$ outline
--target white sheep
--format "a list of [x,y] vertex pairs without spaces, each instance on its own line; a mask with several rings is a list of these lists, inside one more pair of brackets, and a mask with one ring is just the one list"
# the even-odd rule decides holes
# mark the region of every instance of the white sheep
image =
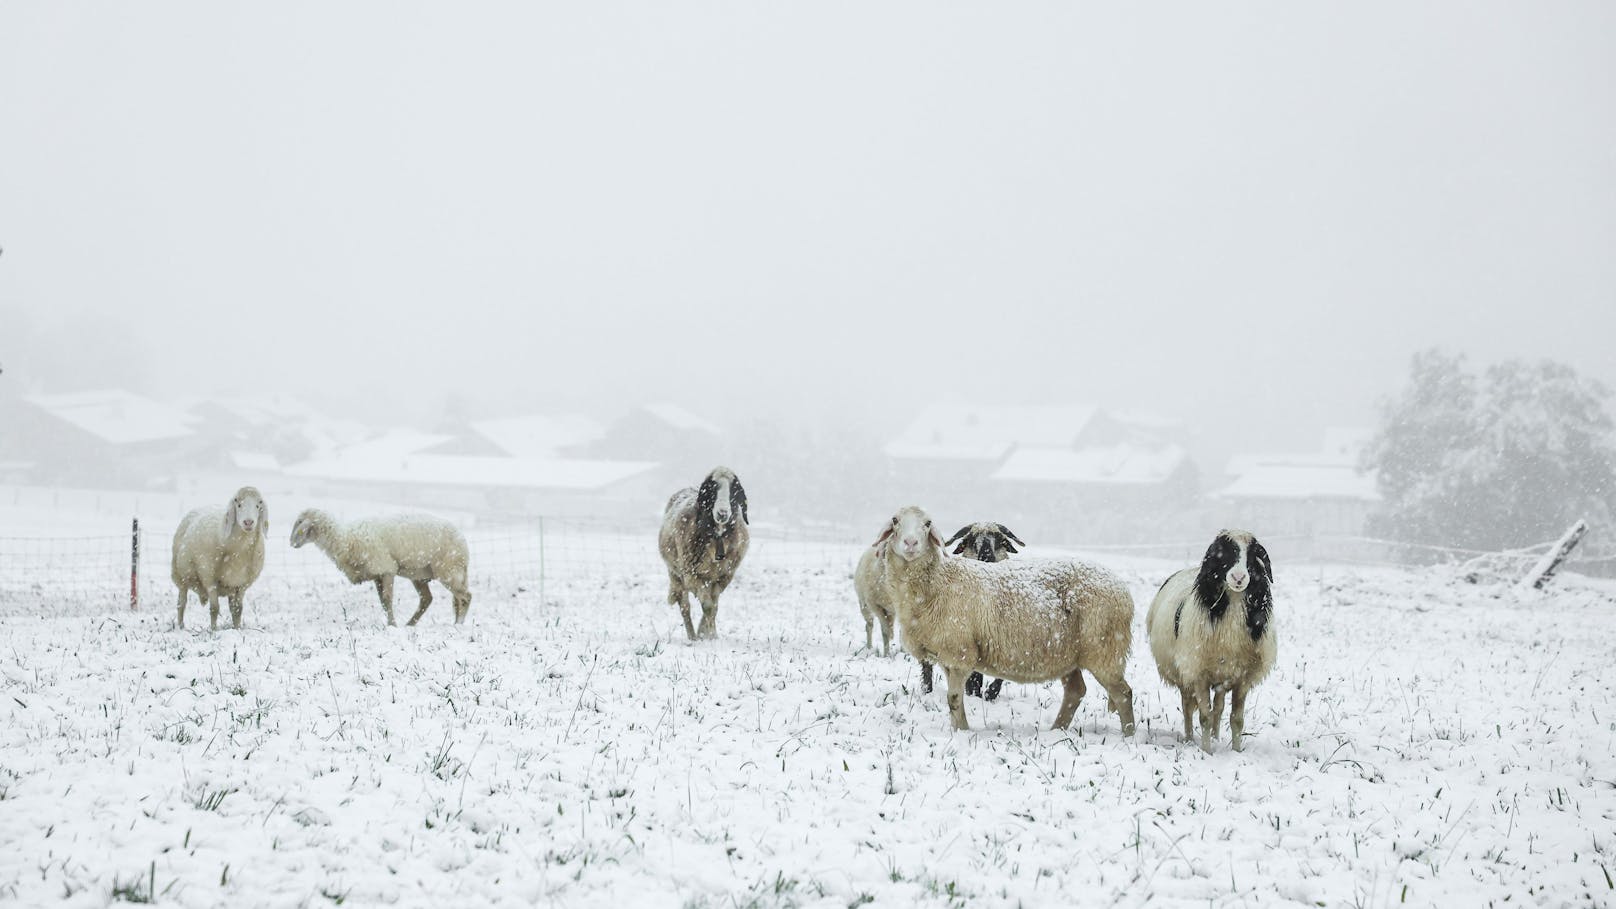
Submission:
[[[870,546],[862,552],[853,575],[853,583],[866,631],[866,649],[873,650],[873,630],[875,623],[879,620],[883,641],[882,656],[890,656],[895,617],[894,609],[885,592],[882,560],[878,558],[875,546]],[[925,670],[926,690],[930,690],[930,666],[926,663]]]
[[1193,717],[1199,713],[1202,749],[1209,752],[1220,725],[1226,693],[1230,696],[1231,748],[1242,751],[1246,694],[1268,674],[1276,660],[1277,646],[1272,611],[1272,573],[1268,553],[1250,532],[1239,530],[1223,530],[1214,538],[1198,568],[1186,568],[1169,577],[1155,597],[1146,618],[1151,650],[1163,681],[1180,691],[1184,716],[1184,740],[1193,741]]
[[1068,728],[1085,691],[1082,673],[1088,670],[1108,693],[1108,707],[1118,713],[1124,736],[1135,733],[1131,688],[1123,676],[1131,641],[1134,601],[1120,578],[1098,566],[1073,560],[985,563],[974,559],[945,558],[942,541],[925,510],[910,505],[899,510],[877,542],[878,556],[884,560],[886,588],[895,606],[904,646],[918,659],[943,666],[948,682],[948,704],[955,729],[968,729],[964,707],[964,683],[973,669],[1025,684],[1061,678],[1066,689],[1053,728]]
[[264,541],[268,523],[267,507],[257,489],[249,486],[240,488],[226,506],[195,509],[184,516],[174,533],[171,562],[171,577],[178,590],[177,627],[183,628],[189,591],[195,591],[199,600],[208,602],[210,611],[210,629],[217,630],[220,594],[228,598],[233,629],[241,628],[245,592],[261,574],[265,552]]
[[452,592],[455,624],[464,623],[472,599],[467,584],[469,556],[466,540],[459,530],[442,518],[424,514],[410,514],[358,520],[343,525],[323,511],[312,509],[303,511],[295,521],[289,542],[296,549],[311,541],[324,552],[352,583],[374,582],[389,625],[396,625],[393,609],[394,576],[402,576],[412,581],[419,596],[419,606],[407,624],[416,625],[433,600],[428,581],[436,579]]
[[679,605],[689,640],[697,640],[699,631],[692,623],[689,598],[693,593],[702,607],[699,638],[715,638],[719,597],[731,582],[749,547],[747,497],[734,471],[722,466],[712,469],[698,488],[685,488],[675,493],[667,503],[658,539],[659,550],[669,576],[668,604]]

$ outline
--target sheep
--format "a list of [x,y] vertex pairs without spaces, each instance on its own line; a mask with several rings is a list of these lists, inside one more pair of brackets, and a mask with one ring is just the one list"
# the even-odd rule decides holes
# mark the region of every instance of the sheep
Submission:
[[1099,566],[1072,560],[993,563],[944,557],[943,543],[925,510],[911,505],[898,510],[876,544],[885,568],[885,584],[895,606],[904,646],[918,659],[943,666],[948,682],[948,703],[953,727],[968,730],[963,701],[964,683],[970,671],[977,670],[1022,683],[1062,679],[1066,689],[1053,728],[1068,728],[1085,691],[1082,673],[1085,669],[1108,691],[1108,707],[1119,714],[1124,736],[1135,732],[1131,689],[1123,675],[1132,637],[1133,600],[1122,580]]
[[[955,556],[968,554],[981,562],[999,562],[1018,552],[1017,545],[1027,545],[1003,524],[983,522],[963,526],[944,542],[944,547],[958,543],[952,552]],[[966,694],[990,701],[996,700],[1002,688],[1003,679],[997,679],[983,691],[984,676],[979,672],[972,671],[966,682]],[[922,687],[925,694],[933,691],[933,665],[928,662],[921,662]]]
[[[875,546],[866,548],[861,555],[854,572],[853,582],[860,609],[864,619],[866,634],[866,649],[873,650],[873,625],[879,619],[883,640],[882,656],[890,656],[895,617],[892,605],[884,592],[883,564],[877,555]],[[931,692],[931,664],[922,664],[924,685],[927,692]]]
[[452,593],[455,625],[464,623],[472,600],[467,582],[469,555],[466,540],[459,530],[442,518],[425,514],[408,514],[359,520],[343,524],[319,509],[303,510],[296,520],[289,540],[294,549],[312,541],[354,584],[374,582],[389,626],[397,625],[393,610],[394,577],[399,575],[410,580],[419,594],[418,608],[406,624],[414,627],[433,601],[429,581],[436,579]]
[[268,523],[268,507],[256,487],[239,488],[226,506],[194,509],[183,517],[174,534],[171,561],[171,578],[178,589],[177,628],[183,629],[189,591],[195,591],[199,601],[206,600],[210,610],[210,630],[218,630],[219,595],[227,596],[233,629],[241,629],[245,592],[261,574],[265,555],[264,541]]
[[1230,695],[1230,745],[1236,752],[1243,749],[1245,699],[1249,691],[1271,671],[1277,651],[1271,596],[1272,575],[1270,559],[1262,544],[1248,531],[1226,529],[1219,532],[1206,551],[1199,568],[1186,568],[1170,576],[1157,592],[1146,618],[1151,650],[1162,680],[1180,691],[1184,716],[1184,741],[1193,741],[1193,716],[1199,713],[1202,751],[1210,752],[1221,722],[1225,695]]
[[[745,490],[733,471],[720,465],[708,473],[698,488],[683,488],[668,499],[659,533],[659,550],[669,575],[668,604],[679,605],[689,640],[717,637],[718,599],[732,580],[749,547],[748,506]],[[692,624],[689,597],[693,593],[703,607],[699,633]]]

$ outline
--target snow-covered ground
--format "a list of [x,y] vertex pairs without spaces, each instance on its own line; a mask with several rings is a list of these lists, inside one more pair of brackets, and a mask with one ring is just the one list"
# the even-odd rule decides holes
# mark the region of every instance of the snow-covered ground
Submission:
[[142,612],[94,607],[21,584],[0,589],[0,903],[94,906],[149,896],[172,906],[475,905],[657,906],[1058,905],[1611,905],[1616,899],[1616,600],[1606,589],[1568,578],[1553,594],[1522,596],[1450,582],[1439,573],[1288,565],[1275,551],[1280,664],[1248,705],[1248,750],[1207,754],[1176,741],[1179,700],[1158,681],[1144,642],[1143,613],[1166,565],[1106,558],[1130,580],[1139,609],[1131,665],[1140,732],[1125,740],[1093,687],[1072,731],[1050,732],[1059,686],[1007,685],[998,703],[968,702],[972,732],[950,730],[941,692],[922,696],[912,659],[867,654],[847,572],[854,550],[794,556],[761,543],[722,607],[719,641],[688,645],[647,541],[619,567],[546,580],[484,576],[467,626],[453,627],[444,597],[416,629],[385,629],[369,592],[281,551],[248,606],[246,631],[208,633],[205,610],[192,604],[187,631],[174,631],[167,578],[148,574]]

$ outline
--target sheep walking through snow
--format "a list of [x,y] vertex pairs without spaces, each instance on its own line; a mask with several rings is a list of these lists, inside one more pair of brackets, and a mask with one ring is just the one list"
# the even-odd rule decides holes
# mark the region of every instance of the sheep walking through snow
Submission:
[[943,666],[948,683],[948,704],[954,728],[968,729],[964,707],[964,682],[973,669],[1025,684],[1061,678],[1066,690],[1054,723],[1056,730],[1068,727],[1085,692],[1082,673],[1086,670],[1108,691],[1108,707],[1118,713],[1124,735],[1132,735],[1135,728],[1131,689],[1123,675],[1132,635],[1133,600],[1122,580],[1099,566],[1073,560],[987,563],[972,559],[945,558],[942,541],[925,510],[908,505],[898,511],[877,542],[879,558],[884,559],[886,587],[895,606],[904,646],[918,659]]
[[233,629],[241,628],[245,591],[259,578],[264,562],[264,542],[269,513],[260,493],[254,487],[241,487],[225,506],[200,508],[187,513],[177,528],[172,542],[171,577],[178,590],[177,627],[183,628],[189,591],[193,591],[210,606],[210,629],[217,630],[220,595],[228,599]]
[[[667,504],[659,534],[659,550],[669,575],[668,604],[679,605],[689,640],[717,637],[718,599],[731,582],[749,547],[747,500],[745,491],[733,470],[722,466],[714,468],[697,488],[684,488],[673,495]],[[703,609],[699,631],[692,623],[689,596],[694,595]]]
[[450,522],[432,515],[412,514],[357,520],[344,525],[323,511],[311,509],[303,511],[295,521],[290,540],[295,549],[312,542],[355,584],[374,582],[389,626],[396,624],[393,609],[394,578],[403,577],[411,581],[419,595],[418,609],[406,624],[414,626],[434,600],[428,582],[436,579],[452,593],[455,624],[464,623],[472,598],[467,584],[469,553],[464,536]]
[[1243,749],[1245,703],[1248,692],[1268,674],[1276,660],[1277,644],[1272,612],[1272,573],[1268,553],[1251,533],[1239,530],[1223,530],[1213,539],[1198,568],[1186,568],[1169,577],[1155,597],[1146,618],[1151,650],[1163,681],[1180,691],[1184,716],[1184,740],[1194,741],[1193,718],[1199,715],[1202,750],[1210,752],[1219,729],[1226,695],[1230,698],[1230,739],[1233,750]]

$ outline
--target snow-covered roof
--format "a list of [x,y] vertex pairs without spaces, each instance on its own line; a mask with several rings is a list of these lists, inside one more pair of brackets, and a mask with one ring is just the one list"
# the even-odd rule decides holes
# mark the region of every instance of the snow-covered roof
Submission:
[[1325,431],[1323,444],[1320,450],[1310,452],[1266,453],[1244,453],[1232,455],[1224,470],[1230,476],[1240,476],[1260,466],[1285,466],[1301,468],[1341,467],[1356,468],[1362,452],[1373,435],[1372,429],[1333,427]]
[[193,435],[191,416],[181,410],[126,391],[113,389],[65,394],[39,394],[26,396],[24,400],[54,416],[104,441],[117,445],[181,438]]
[[993,480],[1082,484],[1155,484],[1167,481],[1186,459],[1187,454],[1182,447],[1175,445],[1154,447],[1121,444],[1076,450],[1046,447],[1018,448],[991,476]]
[[579,490],[598,490],[652,470],[658,465],[648,462],[565,459],[542,459],[416,454],[369,459],[354,457],[351,449],[336,457],[317,459],[291,466],[285,472],[292,477],[420,485]]
[[478,421],[471,423],[472,429],[510,456],[526,458],[558,458],[568,449],[586,445],[601,438],[605,431],[601,424],[585,416],[574,414],[537,414],[508,418]]
[[1258,464],[1245,471],[1232,483],[1215,493],[1217,497],[1228,499],[1287,499],[1310,500],[1328,499],[1373,502],[1380,500],[1373,473],[1360,473],[1352,465],[1283,463],[1279,464]]
[[659,420],[677,429],[701,431],[717,435],[721,434],[720,427],[675,404],[664,402],[643,405],[643,409]]
[[888,457],[904,459],[997,460],[1016,447],[1045,448],[1069,448],[1097,413],[1096,407],[1081,405],[1058,406],[1044,405],[998,405],[986,406],[956,402],[941,402],[925,407],[883,450]]

